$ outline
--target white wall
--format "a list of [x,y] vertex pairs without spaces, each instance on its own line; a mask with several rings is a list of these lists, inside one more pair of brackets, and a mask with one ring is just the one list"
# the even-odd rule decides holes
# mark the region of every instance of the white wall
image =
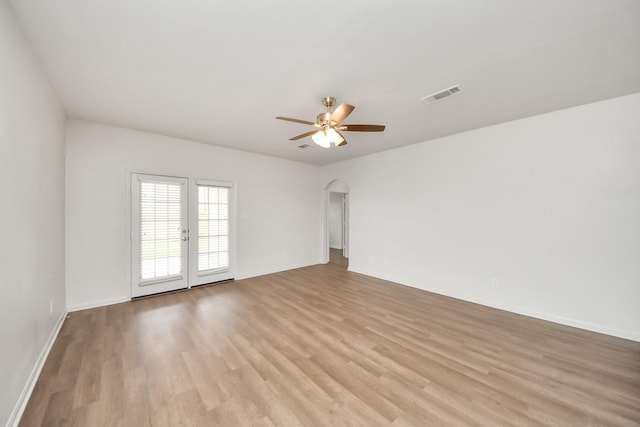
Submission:
[[[325,183],[337,176],[350,185],[350,269],[435,292],[588,329],[640,340],[640,94],[627,96],[476,130],[328,166],[323,169]],[[492,278],[497,278],[498,286],[492,286]]]
[[343,210],[344,193],[340,193],[330,192],[329,205],[329,242],[330,248],[339,249],[343,248],[342,238]]
[[129,291],[128,260],[129,236],[127,230],[128,171],[237,182],[238,209],[238,279],[318,263],[319,230],[322,218],[322,191],[317,182],[319,167],[152,134],[80,121],[70,121],[67,126],[66,211],[67,238],[66,243],[67,302],[69,310],[125,300]]
[[[29,48],[8,2],[0,1],[0,183],[2,237],[0,239],[0,288],[3,294],[0,303],[0,425],[13,423],[32,380],[64,313],[65,290],[64,285],[64,115],[56,98]],[[50,314],[50,302],[54,310]]]

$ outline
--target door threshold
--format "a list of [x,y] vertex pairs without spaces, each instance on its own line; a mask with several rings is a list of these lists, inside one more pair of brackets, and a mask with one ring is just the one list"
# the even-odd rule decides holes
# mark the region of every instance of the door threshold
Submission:
[[153,294],[139,296],[130,298],[132,302],[133,301],[169,294],[178,293],[188,291],[192,289],[197,288],[222,284],[229,282],[235,282],[235,278],[229,278],[231,279],[226,279],[218,281],[192,286],[189,288],[184,288],[155,293]]

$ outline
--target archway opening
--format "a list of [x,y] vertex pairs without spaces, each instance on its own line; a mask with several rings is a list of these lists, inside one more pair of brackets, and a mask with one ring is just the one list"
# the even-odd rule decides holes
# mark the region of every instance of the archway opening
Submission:
[[349,217],[348,213],[349,199],[349,187],[347,183],[339,179],[335,179],[328,184],[325,188],[325,263],[331,263],[340,266],[344,268],[348,268],[349,247]]

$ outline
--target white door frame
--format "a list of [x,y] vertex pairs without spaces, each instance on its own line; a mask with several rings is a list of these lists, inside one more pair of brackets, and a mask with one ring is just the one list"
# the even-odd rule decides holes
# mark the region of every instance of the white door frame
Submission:
[[[232,279],[235,277],[236,254],[235,249],[235,242],[236,216],[235,209],[236,193],[234,183],[208,180],[196,180],[190,179],[190,189],[189,222],[190,236],[189,243],[190,247],[189,254],[189,276],[188,280],[189,288],[196,286]],[[228,188],[229,192],[228,208],[229,207],[228,218],[229,236],[228,234],[229,254],[229,267],[201,272],[198,271],[198,238],[199,234],[198,225],[198,185],[222,187]]]
[[[186,288],[189,286],[188,275],[188,254],[189,248],[188,235],[189,221],[188,214],[189,192],[189,182],[188,178],[134,173],[131,176],[131,214],[130,218],[131,224],[131,256],[130,260],[131,266],[131,297],[143,296]],[[180,216],[181,220],[180,227],[180,254],[181,270],[178,274],[145,280],[141,279],[142,260],[140,258],[140,225],[139,220],[140,206],[132,201],[140,201],[140,186],[141,182],[176,184],[180,186]]]
[[343,203],[342,208],[342,229],[343,257],[348,258],[349,256],[349,203],[349,193],[344,193]]
[[[133,206],[133,195],[136,176],[156,177],[160,181],[166,178],[170,180],[186,180],[184,195],[188,207],[186,215],[187,227],[187,239],[186,243],[187,251],[182,275],[186,284],[176,289],[186,289],[204,284],[233,279],[237,273],[237,190],[236,183],[224,181],[198,179],[187,177],[174,176],[160,173],[141,173],[127,169],[127,212],[127,264],[128,276],[130,280],[127,289],[127,299],[147,295],[135,291],[133,287],[138,287],[138,272],[135,264],[136,238],[133,234],[136,228],[133,217],[139,208]],[[197,251],[193,251],[197,244],[197,234],[191,234],[197,232],[198,211],[197,206],[197,188],[198,184],[228,187],[230,191],[229,196],[229,268],[205,272],[198,275],[196,265],[194,274],[194,264],[197,264]],[[166,290],[154,285],[157,290],[153,293],[158,293],[175,290],[168,285]]]

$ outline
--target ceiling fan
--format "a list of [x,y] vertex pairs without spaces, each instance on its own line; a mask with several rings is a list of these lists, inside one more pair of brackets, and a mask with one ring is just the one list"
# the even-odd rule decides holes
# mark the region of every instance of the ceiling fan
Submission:
[[278,116],[276,119],[288,121],[312,126],[317,129],[289,138],[293,141],[304,138],[308,136],[312,136],[313,141],[318,145],[324,148],[329,148],[332,143],[337,147],[346,145],[347,143],[341,132],[347,131],[368,132],[381,132],[385,130],[385,125],[357,124],[341,124],[355,108],[353,105],[342,103],[331,113],[331,108],[335,102],[335,97],[326,97],[321,100],[323,104],[327,109],[327,111],[318,115],[315,123],[310,121]]

